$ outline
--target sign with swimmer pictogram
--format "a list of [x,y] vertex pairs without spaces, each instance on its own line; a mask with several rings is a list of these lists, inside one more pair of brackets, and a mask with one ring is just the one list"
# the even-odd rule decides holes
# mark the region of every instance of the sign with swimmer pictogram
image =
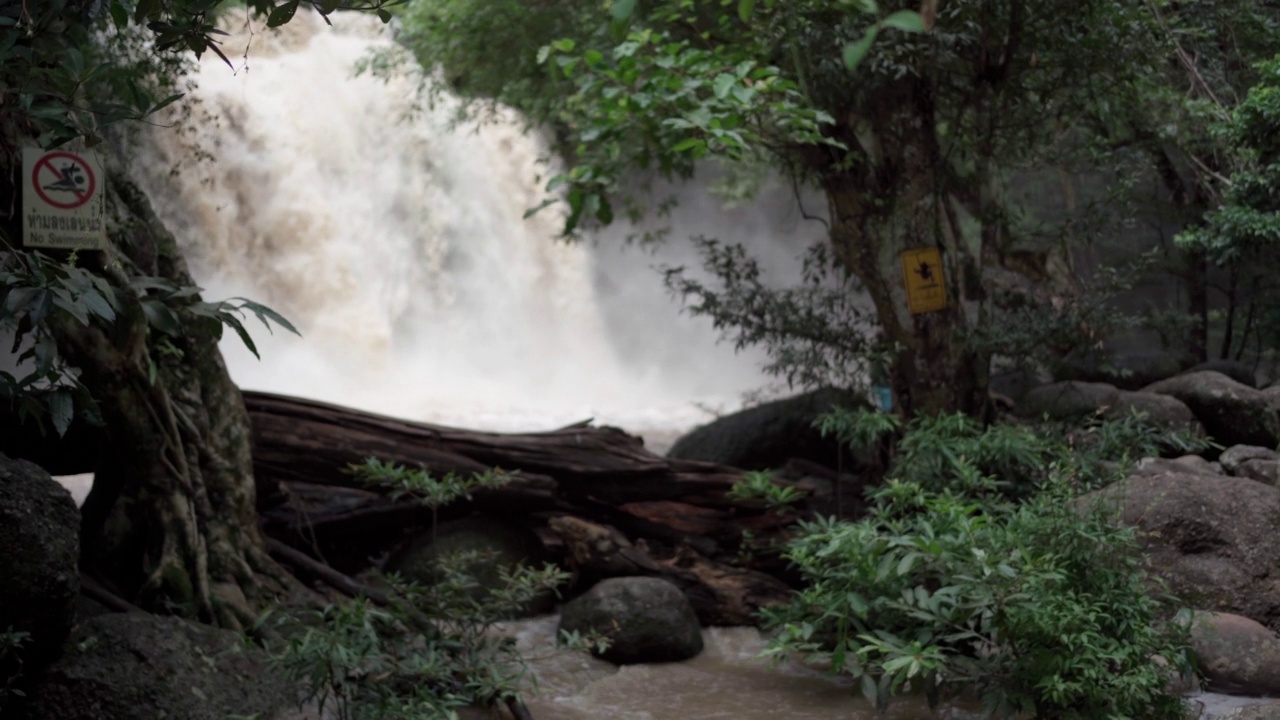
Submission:
[[29,248],[86,249],[106,249],[104,174],[97,158],[90,153],[59,150],[47,151],[36,148],[23,148],[23,246]]
[[945,309],[948,305],[942,264],[939,250],[935,247],[909,250],[901,254],[905,285],[909,312],[914,315]]

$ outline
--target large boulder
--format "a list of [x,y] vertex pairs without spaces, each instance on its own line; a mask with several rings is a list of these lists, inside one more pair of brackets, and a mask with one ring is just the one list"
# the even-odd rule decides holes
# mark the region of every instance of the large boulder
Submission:
[[1246,617],[1225,613],[1211,613],[1196,612],[1191,620],[1191,646],[1210,691],[1257,697],[1273,697],[1280,694],[1280,640],[1273,631]]
[[1090,349],[1076,351],[1054,364],[1052,371],[1053,378],[1058,381],[1071,380],[1106,383],[1125,390],[1136,390],[1150,384],[1176,375],[1191,364],[1188,358],[1177,353],[1162,350],[1140,351],[1116,351],[1105,349]]
[[1121,419],[1136,412],[1144,415],[1150,423],[1170,430],[1200,434],[1204,434],[1204,428],[1186,404],[1172,396],[1140,391],[1121,391],[1115,401],[1103,415],[1108,419]]
[[1120,397],[1120,391],[1111,384],[1073,381],[1062,381],[1041,386],[1028,392],[1016,406],[1017,415],[1031,419],[1074,420],[1096,414],[1114,406]]
[[711,462],[749,470],[778,469],[794,458],[805,459],[834,469],[840,448],[839,443],[832,437],[825,438],[812,426],[817,418],[839,406],[854,407],[865,406],[866,402],[843,390],[821,389],[801,395],[766,403],[725,416],[693,430],[677,440],[667,454],[669,458]]
[[[405,548],[392,556],[387,563],[387,570],[397,572],[406,579],[429,585],[439,580],[440,562],[470,554],[475,559],[459,563],[459,568],[476,580],[470,595],[478,601],[504,586],[502,573],[512,571],[520,564],[541,564],[548,560],[544,547],[535,533],[523,527],[483,515],[469,517],[440,523],[437,533],[428,532],[409,542]],[[548,593],[536,599],[529,607],[518,609],[517,615],[535,615],[550,612],[554,607],[554,596]]]
[[1280,417],[1261,391],[1238,382],[1216,371],[1201,371],[1177,376],[1146,387],[1144,391],[1174,397],[1186,404],[1200,421],[1213,439],[1224,445],[1248,444],[1274,448],[1280,441]]
[[261,652],[246,646],[238,633],[196,624],[175,617],[117,613],[98,616],[80,625],[68,646],[68,652],[42,676],[28,694],[32,701],[16,711],[19,720],[153,720],[161,717],[188,720],[224,720],[229,717],[279,718],[297,707],[297,693],[279,673],[272,671]]
[[1227,376],[1238,382],[1247,386],[1256,388],[1258,384],[1257,375],[1252,366],[1241,361],[1222,359],[1216,359],[1199,363],[1187,369],[1187,373],[1206,371],[1215,371]]
[[1169,589],[1194,606],[1209,610],[1244,615],[1275,629],[1280,627],[1280,490],[1246,478],[1170,472],[1153,475],[1135,475],[1082,498],[1081,503],[1101,501],[1117,511],[1122,522],[1138,527],[1154,573],[1166,582]]
[[[79,548],[79,513],[69,492],[35,464],[0,456],[0,633],[8,629],[29,634],[28,641],[18,656],[27,675],[57,658],[72,627],[79,588],[78,562]],[[0,684],[16,668],[0,666]]]
[[703,651],[703,641],[699,621],[690,603],[681,591],[669,581],[651,577],[609,578],[596,584],[588,592],[563,606],[561,611],[560,630],[585,634],[594,632],[607,636],[611,642],[607,650],[599,655],[604,659],[619,664],[670,662],[689,659]]
[[1239,476],[1241,467],[1251,461],[1275,461],[1280,458],[1276,451],[1269,448],[1250,445],[1235,445],[1226,449],[1220,456],[1218,460],[1226,472]]

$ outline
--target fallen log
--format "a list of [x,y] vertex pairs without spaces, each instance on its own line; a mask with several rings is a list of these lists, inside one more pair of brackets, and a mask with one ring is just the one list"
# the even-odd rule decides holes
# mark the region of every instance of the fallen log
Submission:
[[[268,536],[322,558],[340,572],[351,573],[428,528],[432,522],[474,508],[554,538],[567,555],[583,556],[586,540],[567,529],[606,528],[622,541],[591,560],[579,556],[572,563],[584,576],[651,575],[667,578],[687,592],[705,624],[749,624],[759,609],[781,602],[788,596],[787,584],[770,575],[734,563],[745,529],[763,544],[783,533],[792,520],[769,511],[762,504],[731,501],[726,494],[744,475],[739,469],[704,462],[669,460],[645,450],[643,441],[614,428],[574,425],[541,433],[497,433],[468,430],[397,419],[314,401],[255,392],[244,393],[251,420],[255,471],[260,489],[260,510]],[[515,475],[512,483],[476,492],[473,503],[454,503],[441,509],[438,518],[420,503],[390,497],[383,489],[364,487],[345,470],[371,457],[437,474],[481,472],[497,468]],[[804,478],[789,483],[807,496],[819,492],[821,484]]]
[[574,426],[539,433],[497,433],[474,431],[397,419],[320,402],[256,392],[243,393],[251,417],[255,473],[259,486],[260,510],[285,502],[284,483],[360,487],[344,470],[370,457],[437,473],[476,473],[497,468],[517,474],[511,484],[481,493],[495,501],[508,500],[526,507],[531,503],[547,507],[558,501],[593,501],[615,506],[636,502],[673,501],[701,507],[727,509],[737,507],[724,495],[743,475],[738,469],[701,462],[668,460],[645,450],[642,440],[615,428]]

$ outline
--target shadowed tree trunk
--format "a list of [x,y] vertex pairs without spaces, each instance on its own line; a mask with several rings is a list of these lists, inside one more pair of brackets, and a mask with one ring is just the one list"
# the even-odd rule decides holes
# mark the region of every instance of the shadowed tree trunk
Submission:
[[111,249],[98,259],[100,271],[116,291],[118,318],[109,328],[66,321],[56,329],[59,351],[75,367],[97,402],[106,425],[94,487],[84,505],[82,523],[82,565],[110,585],[119,595],[145,608],[175,612],[228,627],[241,627],[252,621],[261,607],[291,579],[268,557],[257,525],[248,418],[239,391],[231,381],[216,345],[222,331],[219,322],[177,309],[182,335],[163,335],[150,326],[138,293],[129,285],[132,278],[156,275],[181,286],[194,285],[173,236],[159,223],[144,195],[118,172],[111,172],[107,186]]

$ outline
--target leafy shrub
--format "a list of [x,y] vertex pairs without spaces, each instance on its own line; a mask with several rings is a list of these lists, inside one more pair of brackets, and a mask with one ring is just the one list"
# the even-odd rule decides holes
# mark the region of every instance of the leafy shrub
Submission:
[[887,476],[934,490],[952,488],[970,493],[998,491],[1009,497],[1025,497],[1048,478],[1047,469],[1056,463],[1077,468],[1073,475],[1081,490],[1092,489],[1116,479],[1142,457],[1201,452],[1214,444],[1188,431],[1171,430],[1153,422],[1139,410],[1119,418],[1094,417],[1080,424],[1051,423],[1029,424],[1001,422],[987,426],[961,413],[918,417],[907,423],[903,433],[901,421],[894,416],[863,408],[854,410],[837,409],[818,418],[815,425],[824,435],[833,435],[856,452],[864,455],[902,433],[892,451]]
[[[495,624],[511,617],[537,597],[564,583],[570,576],[552,565],[500,570],[501,588],[478,594],[475,570],[491,565],[483,554],[472,551],[439,557],[431,584],[416,584],[389,576],[386,602],[380,608],[366,598],[302,614],[274,614],[274,625],[287,640],[270,649],[275,665],[306,688],[306,700],[334,709],[341,720],[393,719],[414,720],[456,718],[458,708],[516,700],[526,678],[526,666],[513,641],[496,635]],[[495,486],[506,475],[486,474],[465,478],[453,474],[437,480],[428,473],[370,460],[352,471],[368,482],[391,486],[436,508],[480,486]]]
[[1023,505],[989,498],[983,502],[951,490],[931,491],[916,483],[892,481],[875,493],[876,507],[870,517],[857,523],[823,520],[805,522],[787,554],[809,583],[787,607],[766,613],[769,624],[780,631],[766,653],[776,656],[797,651],[859,681],[866,697],[883,708],[893,694],[922,690],[931,703],[965,689],[976,689],[983,698],[987,716],[1034,712],[1036,717],[1087,720],[1106,718],[1148,720],[1183,718],[1182,700],[1168,691],[1170,676],[1153,658],[1159,655],[1184,672],[1190,665],[1183,630],[1159,622],[1166,609],[1163,601],[1148,594],[1141,556],[1132,529],[1116,526],[1101,507],[1079,508],[1072,502],[1070,473],[1055,469],[1042,491]]
[[24,692],[16,687],[21,677],[22,664],[16,653],[30,640],[30,634],[10,628],[0,633],[0,711],[4,708],[5,704],[14,697],[20,698],[24,696]]

